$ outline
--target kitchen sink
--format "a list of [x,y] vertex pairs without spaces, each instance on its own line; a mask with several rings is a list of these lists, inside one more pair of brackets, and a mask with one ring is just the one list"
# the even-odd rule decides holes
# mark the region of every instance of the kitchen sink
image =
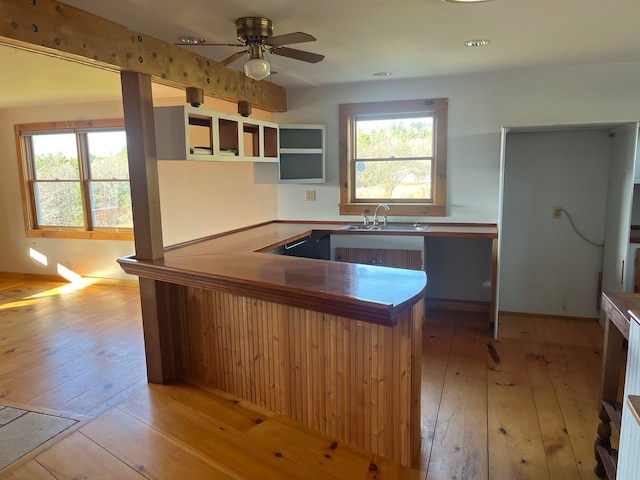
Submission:
[[370,230],[372,226],[372,225],[354,224],[349,224],[351,225],[346,225],[342,227],[341,226],[341,230],[359,230],[363,231]]
[[428,225],[424,224],[414,223],[416,224],[398,224],[376,225],[352,224],[346,225],[340,229],[342,230],[365,231],[396,231],[400,232],[423,231],[427,229]]

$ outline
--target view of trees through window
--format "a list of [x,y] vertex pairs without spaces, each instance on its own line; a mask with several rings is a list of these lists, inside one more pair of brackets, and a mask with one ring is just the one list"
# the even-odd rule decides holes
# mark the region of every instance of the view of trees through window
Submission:
[[365,116],[356,118],[355,125],[356,132],[355,153],[355,199],[416,199],[431,200],[433,141],[433,118],[428,116],[397,118],[368,118]]
[[448,113],[448,98],[443,98],[339,104],[339,165],[340,215],[366,215],[373,212],[379,203],[391,203],[394,216],[446,216],[447,133]]
[[133,223],[125,131],[118,132],[91,132],[87,134],[89,155],[90,177],[90,187],[93,222],[95,227],[124,227],[133,228]]
[[[32,174],[33,193],[38,226],[49,227],[108,228],[129,228],[133,227],[125,132],[122,128],[117,130],[81,131],[73,133],[35,133],[24,136],[30,143],[30,159]],[[85,218],[85,212],[89,212],[90,218]]]

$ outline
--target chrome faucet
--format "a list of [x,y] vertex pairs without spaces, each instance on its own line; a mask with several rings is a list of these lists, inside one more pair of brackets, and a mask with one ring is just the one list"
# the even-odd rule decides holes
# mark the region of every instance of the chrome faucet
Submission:
[[[383,207],[386,211],[390,211],[390,207],[385,203],[381,203],[376,207],[374,215],[373,225],[375,226],[379,225],[378,212],[381,207]],[[385,225],[386,223],[386,213],[385,215]]]

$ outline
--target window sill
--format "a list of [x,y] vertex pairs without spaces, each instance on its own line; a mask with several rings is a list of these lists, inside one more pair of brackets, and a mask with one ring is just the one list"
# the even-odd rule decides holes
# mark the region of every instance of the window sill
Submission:
[[99,240],[113,240],[132,241],[134,240],[134,236],[133,232],[114,232],[92,231],[59,230],[58,230],[39,229],[25,231],[27,238],[49,238],[72,239]]

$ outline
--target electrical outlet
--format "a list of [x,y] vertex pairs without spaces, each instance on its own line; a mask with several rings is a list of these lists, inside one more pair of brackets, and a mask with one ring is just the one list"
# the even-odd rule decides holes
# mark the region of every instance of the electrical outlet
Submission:
[[553,209],[553,214],[552,218],[556,219],[561,218],[561,213],[562,207],[558,206],[554,206]]
[[305,195],[305,200],[308,201],[316,201],[316,191],[314,190],[306,190]]

